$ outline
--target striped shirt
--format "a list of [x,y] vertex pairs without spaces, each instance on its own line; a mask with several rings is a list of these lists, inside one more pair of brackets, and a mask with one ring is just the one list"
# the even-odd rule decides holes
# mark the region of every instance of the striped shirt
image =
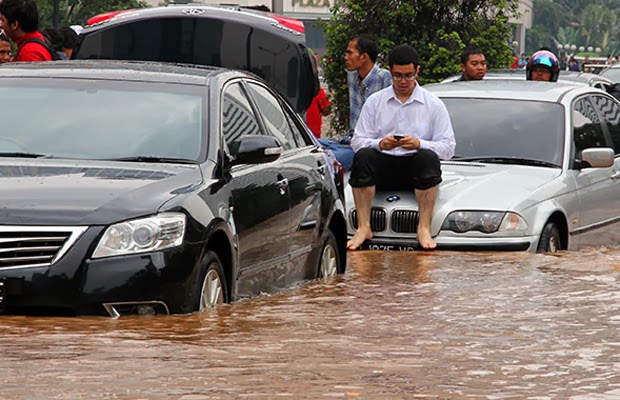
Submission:
[[392,77],[387,69],[380,68],[375,64],[369,74],[364,78],[360,84],[359,79],[359,75],[357,71],[349,71],[347,75],[347,80],[350,104],[350,125],[349,134],[353,133],[361,112],[363,105],[368,97],[372,94],[392,85]]

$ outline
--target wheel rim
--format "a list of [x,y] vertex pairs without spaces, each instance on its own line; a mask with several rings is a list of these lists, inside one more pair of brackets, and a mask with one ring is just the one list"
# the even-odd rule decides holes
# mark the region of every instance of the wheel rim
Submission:
[[329,277],[336,276],[338,272],[337,269],[337,261],[336,252],[333,246],[328,243],[325,247],[321,259],[321,277]]
[[219,304],[223,304],[224,300],[221,280],[219,275],[215,269],[209,269],[205,277],[201,293],[200,306],[199,312],[207,309],[212,308]]
[[556,252],[559,250],[558,245],[558,240],[555,236],[551,236],[553,237],[550,237],[548,245],[548,251],[551,252]]

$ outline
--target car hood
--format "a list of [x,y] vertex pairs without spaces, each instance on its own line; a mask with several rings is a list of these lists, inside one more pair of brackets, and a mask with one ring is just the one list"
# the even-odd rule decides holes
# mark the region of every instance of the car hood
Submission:
[[[561,172],[560,168],[550,168],[510,165],[454,162],[443,162],[442,167],[442,181],[435,208],[435,214],[441,211],[448,212],[455,210],[513,210],[519,205],[524,208],[537,203],[532,193],[548,182],[560,176]],[[378,192],[372,205],[386,207],[413,207],[417,209],[417,202],[411,192]],[[350,208],[354,207],[350,187],[347,187],[347,201]]]
[[65,162],[58,160],[22,160],[15,162],[5,160],[0,163],[0,185],[2,196],[0,204],[0,220],[3,225],[103,225],[123,220],[155,213],[168,200],[202,182],[202,176],[199,166],[195,165],[129,163],[125,162],[103,162],[95,161]]

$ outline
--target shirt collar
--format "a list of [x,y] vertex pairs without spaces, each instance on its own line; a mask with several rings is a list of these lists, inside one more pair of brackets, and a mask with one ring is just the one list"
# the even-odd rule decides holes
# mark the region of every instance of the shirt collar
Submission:
[[[424,98],[419,82],[416,81],[416,85],[412,94],[411,95],[404,104],[408,104],[414,102],[412,101],[416,101],[422,104],[424,104],[425,103]],[[397,101],[400,102],[400,101],[396,95],[393,84],[392,85],[387,99],[389,102],[392,98],[393,99]]]

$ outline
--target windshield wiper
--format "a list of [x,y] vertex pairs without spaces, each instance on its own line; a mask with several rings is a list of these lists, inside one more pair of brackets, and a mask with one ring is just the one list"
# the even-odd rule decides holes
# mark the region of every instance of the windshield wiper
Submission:
[[52,158],[52,156],[49,156],[45,154],[34,153],[22,152],[0,152],[0,157],[5,157],[26,158]]
[[136,156],[132,157],[127,157],[107,159],[103,161],[121,161],[134,162],[157,163],[173,163],[192,164],[196,164],[197,162],[192,160],[176,158],[161,157],[153,156]]
[[488,156],[490,157],[461,157],[456,156],[451,160],[455,161],[492,163],[507,164],[532,165],[533,166],[542,166],[546,167],[559,168],[560,165],[546,161],[526,158],[514,157]]

